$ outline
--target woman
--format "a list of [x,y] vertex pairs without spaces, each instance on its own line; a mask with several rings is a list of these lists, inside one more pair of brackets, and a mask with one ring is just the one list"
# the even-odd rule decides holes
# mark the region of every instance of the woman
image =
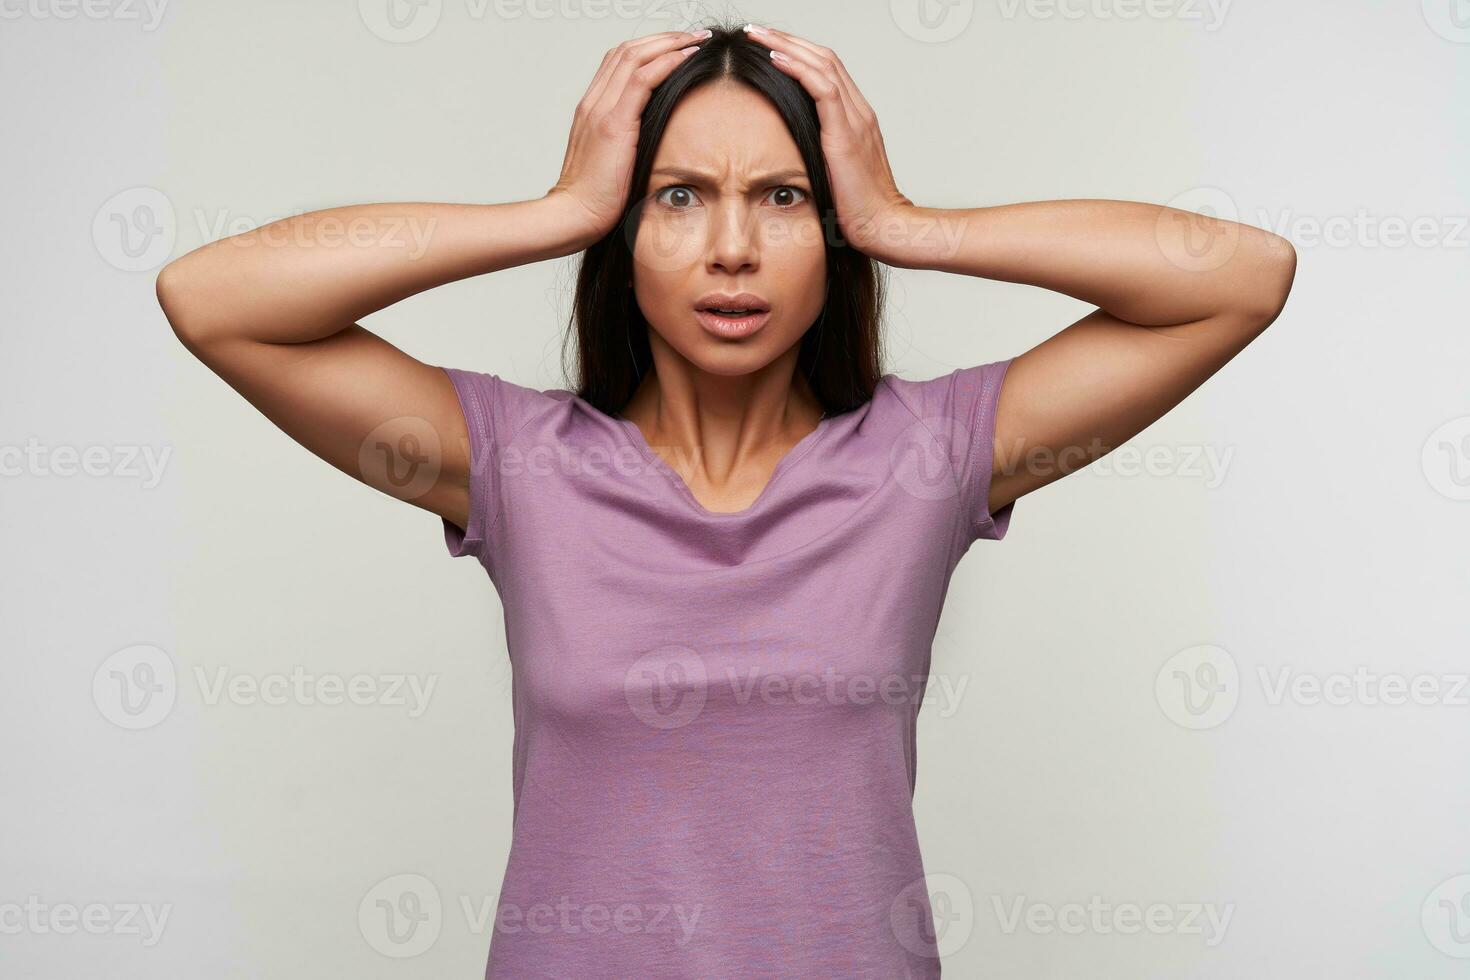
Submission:
[[[486,975],[497,977],[937,977],[938,951],[912,813],[915,725],[943,599],[953,568],[974,540],[1004,537],[1016,499],[1099,457],[1157,419],[1219,369],[1279,315],[1294,274],[1293,250],[1260,230],[1135,202],[1068,201],[946,211],[917,205],[896,189],[873,112],[833,52],[785,32],[754,27],[654,34],[609,50],[576,111],[560,179],[541,199],[497,205],[377,204],[304,214],[194,251],[163,269],[159,300],[185,346],[298,442],[354,477],[441,516],[450,553],[477,557],[502,597],[514,683],[514,832]],[[428,366],[355,325],[366,314],[443,283],[584,250],[575,303],[579,377],[575,389],[539,391],[484,372]],[[1021,355],[917,382],[881,372],[878,337],[881,291],[875,263],[1028,283],[1085,300],[1097,310]],[[432,230],[410,253],[406,227]]]

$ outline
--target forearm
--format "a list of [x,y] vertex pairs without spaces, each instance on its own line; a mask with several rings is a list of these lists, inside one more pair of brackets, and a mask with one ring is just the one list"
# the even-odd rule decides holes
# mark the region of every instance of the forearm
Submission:
[[365,316],[422,291],[457,280],[569,254],[589,245],[586,218],[576,203],[554,194],[535,200],[489,205],[418,203],[365,204],[327,209],[290,217],[198,248],[166,266],[158,276],[158,297],[176,330],[198,340],[232,336],[277,343],[305,342],[334,334]]
[[1032,285],[1060,292],[1094,305],[1123,321],[1146,326],[1178,325],[1238,312],[1247,319],[1273,319],[1284,301],[1295,268],[1294,251],[1284,239],[1254,227],[1151,204],[1101,200],[1063,200],[955,210],[912,207],[887,232],[886,262],[908,268],[925,268]]

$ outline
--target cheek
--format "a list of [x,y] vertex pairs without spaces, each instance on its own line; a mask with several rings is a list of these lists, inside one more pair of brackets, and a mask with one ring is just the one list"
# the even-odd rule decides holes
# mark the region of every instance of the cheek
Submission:
[[813,216],[797,215],[793,216],[772,216],[762,221],[760,229],[761,257],[764,272],[796,288],[809,288],[812,281],[823,282],[825,266],[825,244],[822,238],[820,222]]
[[633,247],[633,258],[640,274],[651,274],[688,272],[699,268],[702,262],[706,236],[703,218],[695,213],[677,213],[647,216],[641,221]]
[[779,259],[784,266],[796,266],[809,264],[814,261],[820,264],[824,254],[825,243],[823,239],[821,224],[814,213],[799,212],[792,214],[773,214],[763,217],[758,224],[762,255]]
[[826,255],[820,222],[813,215],[767,218],[762,229],[762,278],[766,280],[789,315],[782,318],[788,328],[795,329],[798,335],[819,313],[823,304],[826,270]]

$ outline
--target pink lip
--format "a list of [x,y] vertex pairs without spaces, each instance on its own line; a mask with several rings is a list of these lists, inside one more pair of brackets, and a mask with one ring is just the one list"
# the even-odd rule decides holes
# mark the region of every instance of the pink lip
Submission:
[[703,295],[695,304],[695,309],[703,309],[713,307],[759,310],[770,310],[770,304],[757,294],[746,291],[733,294],[717,291]]
[[738,318],[725,317],[705,310],[696,310],[696,315],[701,325],[707,332],[723,339],[742,339],[758,332],[769,320],[770,312],[764,309]]

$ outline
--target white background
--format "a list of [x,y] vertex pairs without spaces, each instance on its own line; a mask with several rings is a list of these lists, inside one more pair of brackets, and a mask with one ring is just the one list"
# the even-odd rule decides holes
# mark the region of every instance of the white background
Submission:
[[[901,190],[922,205],[959,207],[1078,196],[1200,204],[1288,235],[1300,254],[1296,287],[1281,320],[1181,406],[1101,463],[1021,500],[1005,542],[977,542],[956,575],[936,646],[936,672],[961,698],[930,702],[922,716],[917,814],[926,863],[948,910],[946,975],[1045,978],[1463,977],[1470,951],[1470,863],[1465,616],[1470,552],[1470,393],[1467,381],[1470,15],[1463,2],[1088,0],[935,3],[922,21],[911,0],[706,7],[733,22],[765,20],[835,48],[878,113]],[[152,295],[157,267],[206,241],[300,211],[368,201],[512,201],[538,196],[557,179],[571,114],[605,49],[630,36],[687,25],[677,4],[399,2],[406,27],[389,25],[385,0],[168,4],[0,2],[5,286],[0,307],[0,973],[7,977],[478,977],[490,932],[472,917],[495,899],[509,843],[511,714],[499,602],[479,566],[446,557],[439,519],[360,486],[296,446],[177,344]],[[496,372],[526,386],[564,387],[559,361],[574,258],[449,285],[372,316],[366,325],[425,361]],[[928,272],[893,272],[888,369],[916,379],[1020,353],[1086,312],[1080,303],[1032,289]],[[215,680],[289,675],[298,665],[313,676],[434,682],[427,707],[211,699]],[[135,645],[161,650],[157,679],[176,699],[131,730],[105,691]],[[374,932],[374,900],[404,885],[438,896],[442,909],[407,946]],[[1173,917],[1157,935],[1086,915],[1070,933],[1045,921],[1093,898]],[[1341,704],[1277,691],[1281,679],[1347,677]],[[1427,703],[1379,704],[1384,677],[1432,691]],[[1185,692],[1207,653],[1223,690]],[[1231,916],[1223,933],[1184,918],[1193,905]],[[92,451],[93,475],[68,472],[66,450]],[[121,235],[116,221],[136,217],[163,233]],[[63,928],[95,902],[96,932]],[[128,905],[167,915],[159,936]],[[1152,472],[1122,467],[1152,449]]]

